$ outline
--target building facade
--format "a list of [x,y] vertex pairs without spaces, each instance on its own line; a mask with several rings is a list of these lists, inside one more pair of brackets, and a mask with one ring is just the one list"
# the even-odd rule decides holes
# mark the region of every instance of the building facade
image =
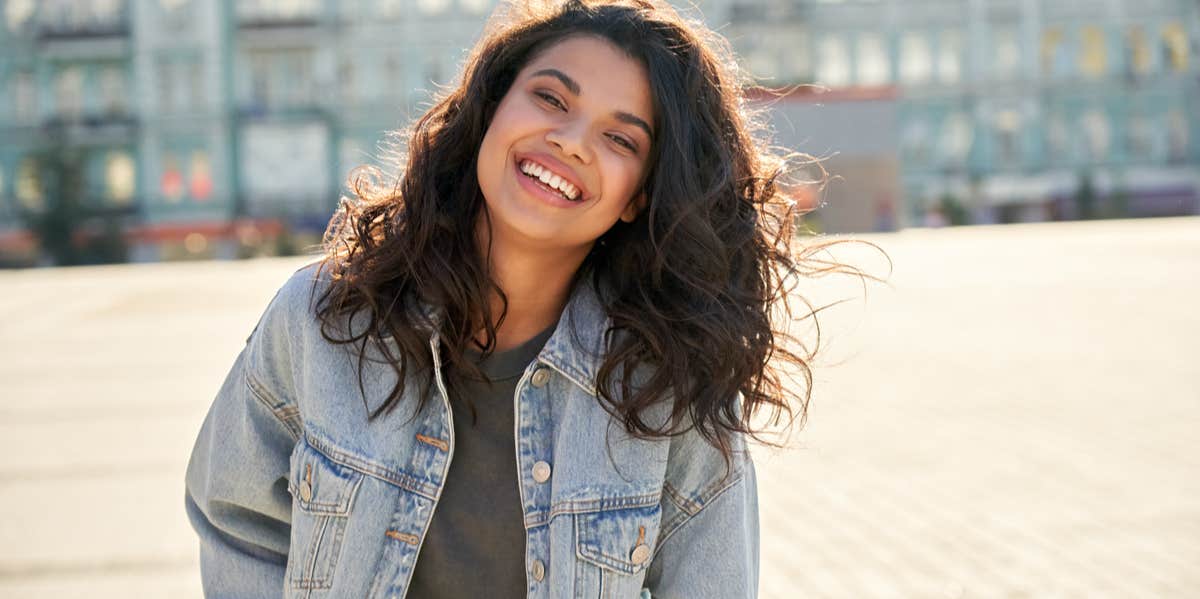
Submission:
[[[378,161],[384,136],[420,112],[437,86],[451,81],[494,4],[491,0],[0,0],[0,251],[34,251],[20,212],[38,212],[63,184],[55,169],[66,155],[79,173],[82,202],[89,211],[118,220],[129,233],[133,260],[237,256],[283,228],[315,236],[325,225],[353,167]],[[944,220],[952,207],[969,222],[1003,222],[1108,215],[1194,214],[1200,211],[1200,4],[1187,0],[707,0],[686,8],[730,40],[745,70],[761,84],[787,93],[763,94],[780,146],[829,158],[825,164],[837,177],[817,215],[826,231],[883,230]]]

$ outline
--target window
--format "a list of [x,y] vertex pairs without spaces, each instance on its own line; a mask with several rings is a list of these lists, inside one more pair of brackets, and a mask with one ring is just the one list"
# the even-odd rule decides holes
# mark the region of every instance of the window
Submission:
[[100,85],[104,111],[110,114],[121,114],[127,111],[126,97],[126,81],[124,71],[118,66],[105,66],[100,73]]
[[433,15],[443,12],[449,6],[449,0],[416,0],[417,7],[422,14]]
[[1173,107],[1167,114],[1168,150],[1168,159],[1173,163],[1186,162],[1189,142],[1188,122],[1183,111]]
[[850,83],[850,58],[845,40],[841,36],[827,35],[820,41],[818,49],[818,66],[817,79],[818,83],[832,87],[844,86]]
[[468,13],[473,14],[483,14],[492,6],[492,0],[462,0],[461,3]]
[[1068,49],[1063,31],[1059,28],[1050,28],[1042,32],[1041,49],[1041,69],[1043,76],[1063,76],[1069,73]]
[[34,0],[8,0],[5,6],[4,14],[9,30],[15,33],[23,29],[29,22],[35,11],[35,4]]
[[930,135],[929,128],[925,120],[920,118],[911,118],[903,130],[901,136],[902,149],[905,161],[920,164],[926,163],[929,159],[930,141]]
[[961,68],[963,49],[962,35],[956,30],[943,31],[940,37],[938,53],[938,76],[943,83],[957,83],[961,78]]
[[954,111],[943,121],[941,134],[938,143],[938,150],[940,158],[944,165],[952,166],[961,165],[965,163],[974,139],[974,132],[970,117],[964,111]]
[[1020,140],[1022,117],[1019,111],[1013,108],[1006,108],[996,112],[994,122],[996,145],[995,157],[998,162],[1005,165],[1014,165],[1019,162],[1021,153]]
[[866,33],[859,36],[857,47],[857,82],[862,85],[880,85],[888,83],[891,78],[888,56],[883,40],[879,34]]
[[927,82],[931,78],[932,60],[928,39],[922,34],[915,32],[904,33],[901,39],[899,76],[902,82],[906,84],[918,84]]
[[1176,72],[1186,71],[1188,64],[1188,54],[1189,50],[1187,36],[1182,24],[1174,21],[1163,28],[1162,37],[1163,47],[1168,66]]
[[1128,158],[1132,161],[1138,162],[1151,160],[1155,157],[1154,125],[1151,119],[1144,115],[1137,114],[1130,117],[1126,134],[1126,143]]
[[22,160],[18,166],[15,178],[15,194],[19,203],[27,210],[38,211],[44,209],[44,200],[38,165],[36,159],[30,157]]
[[1074,159],[1066,120],[1058,112],[1048,115],[1045,130],[1045,142],[1050,161],[1058,163],[1069,163]]
[[1086,26],[1081,31],[1081,51],[1079,63],[1080,70],[1086,75],[1094,78],[1103,76],[1107,70],[1107,49],[1104,31],[1099,26]]
[[18,123],[31,123],[37,119],[36,88],[34,76],[31,71],[17,71],[10,81],[12,98],[13,114],[14,120]]
[[133,200],[136,186],[135,175],[135,165],[132,157],[127,152],[114,152],[109,154],[105,167],[105,186],[108,198],[114,203],[120,205],[129,205]]
[[81,115],[83,107],[83,96],[84,74],[82,68],[77,66],[72,66],[60,70],[55,81],[55,94],[57,111],[60,116],[71,118],[75,118]]
[[1110,147],[1110,123],[1107,115],[1103,110],[1094,108],[1086,111],[1081,117],[1081,125],[1086,141],[1086,147],[1089,157],[1093,161],[1102,161],[1108,158]]
[[1128,30],[1126,35],[1127,57],[1127,68],[1136,75],[1145,75],[1149,73],[1152,67],[1152,58],[1148,40],[1143,27],[1134,25]]
[[209,159],[207,152],[203,150],[196,150],[191,153],[189,172],[189,191],[192,198],[198,201],[207,201],[212,197],[213,184]]
[[1011,79],[1017,76],[1021,62],[1021,55],[1017,29],[1010,26],[996,28],[993,32],[993,75],[1000,79]]
[[169,203],[174,204],[179,203],[183,196],[184,191],[183,176],[180,170],[180,166],[176,154],[172,152],[164,153],[162,165],[162,171],[160,179],[160,195]]

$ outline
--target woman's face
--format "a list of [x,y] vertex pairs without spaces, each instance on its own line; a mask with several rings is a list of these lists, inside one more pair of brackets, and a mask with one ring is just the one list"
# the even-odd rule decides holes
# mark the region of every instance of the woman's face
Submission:
[[596,240],[619,219],[632,222],[644,200],[639,193],[648,167],[655,118],[645,67],[603,38],[583,34],[562,39],[541,52],[522,68],[497,108],[481,144],[477,165],[478,179],[491,220],[492,243],[514,244],[537,250],[576,250],[585,254]]

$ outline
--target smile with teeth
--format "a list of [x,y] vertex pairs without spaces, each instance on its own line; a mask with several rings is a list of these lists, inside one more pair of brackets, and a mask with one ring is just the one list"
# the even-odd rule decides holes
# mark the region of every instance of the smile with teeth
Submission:
[[531,160],[523,160],[519,166],[521,171],[526,175],[541,182],[546,187],[558,193],[570,201],[576,201],[580,195],[580,190],[572,184],[551,171],[547,168]]

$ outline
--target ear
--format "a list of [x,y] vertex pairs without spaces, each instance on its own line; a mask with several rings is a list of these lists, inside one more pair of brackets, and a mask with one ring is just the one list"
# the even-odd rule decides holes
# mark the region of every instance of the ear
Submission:
[[630,199],[625,209],[619,218],[626,223],[632,222],[645,207],[646,203],[646,195],[644,189]]

